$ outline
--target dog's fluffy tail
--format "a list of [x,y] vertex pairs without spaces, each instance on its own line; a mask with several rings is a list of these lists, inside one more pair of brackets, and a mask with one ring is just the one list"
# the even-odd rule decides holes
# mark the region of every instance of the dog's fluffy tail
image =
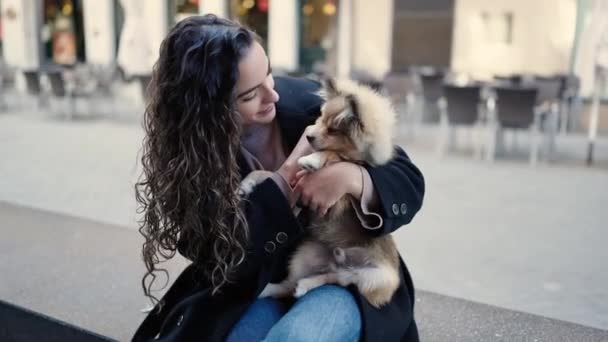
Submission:
[[389,264],[382,264],[377,266],[348,269],[342,269],[338,271],[338,281],[341,286],[347,286],[351,284],[355,284],[361,293],[368,301],[372,305],[377,308],[388,303],[398,288],[400,283],[399,275]]

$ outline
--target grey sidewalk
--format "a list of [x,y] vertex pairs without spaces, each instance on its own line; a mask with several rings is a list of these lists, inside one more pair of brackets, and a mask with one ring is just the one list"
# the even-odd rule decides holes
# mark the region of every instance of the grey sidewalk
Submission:
[[[0,202],[0,234],[4,237],[0,241],[0,273],[2,277],[0,289],[0,299],[121,341],[129,339],[144,316],[139,310],[150,305],[143,295],[140,284],[144,269],[140,256],[141,239],[139,233],[134,230],[116,226],[18,206]],[[183,259],[175,258],[168,266],[172,273],[172,279],[186,263]],[[162,285],[162,279],[156,285]]]
[[[435,132],[431,129],[422,133],[413,143],[403,140],[404,145],[424,172],[427,182],[427,193],[423,209],[411,225],[401,228],[396,235],[400,249],[412,273],[416,286],[421,289],[601,328],[608,330],[608,251],[605,247],[608,240],[608,170],[605,166],[608,159],[608,145],[605,138],[598,146],[599,166],[591,169],[580,166],[584,157],[585,140],[575,136],[558,140],[561,162],[529,169],[524,156],[490,165],[460,156],[437,159],[432,152]],[[0,115],[0,200],[72,215],[135,229],[133,183],[137,176],[136,162],[142,134],[138,124],[101,121],[58,122],[40,114],[4,113]],[[123,254],[126,260],[138,259],[138,247]],[[143,267],[128,282],[138,282]],[[142,293],[132,293],[143,304]]]

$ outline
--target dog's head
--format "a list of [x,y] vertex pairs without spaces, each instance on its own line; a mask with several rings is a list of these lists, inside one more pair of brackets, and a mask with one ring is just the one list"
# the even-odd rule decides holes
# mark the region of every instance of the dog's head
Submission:
[[321,94],[326,100],[321,109],[321,115],[311,129],[307,131],[307,138],[314,149],[318,151],[332,151],[337,153],[345,160],[368,163],[372,165],[380,165],[385,163],[391,158],[393,150],[392,133],[395,117],[394,111],[389,100],[367,87],[348,80],[335,80],[327,78],[323,82],[323,88]]

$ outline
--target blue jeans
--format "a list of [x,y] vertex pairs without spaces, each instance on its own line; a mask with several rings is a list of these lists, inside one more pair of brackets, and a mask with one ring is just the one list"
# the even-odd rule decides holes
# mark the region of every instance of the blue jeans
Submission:
[[361,333],[361,315],[356,302],[351,293],[344,288],[332,285],[325,285],[311,291],[299,299],[292,305],[287,301],[270,298],[262,298],[255,301],[235,325],[227,338],[226,342],[257,341],[273,342],[282,341],[358,341]]

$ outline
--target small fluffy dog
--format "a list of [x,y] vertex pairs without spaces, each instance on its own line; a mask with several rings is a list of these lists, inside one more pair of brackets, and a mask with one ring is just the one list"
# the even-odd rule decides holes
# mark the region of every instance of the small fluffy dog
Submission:
[[[281,284],[268,284],[259,297],[282,297],[291,296],[300,297],[315,288],[327,284],[338,284],[344,287],[354,283],[362,295],[376,308],[389,302],[400,283],[399,270],[399,258],[396,246],[390,235],[373,238],[366,234],[347,195],[333,206],[325,217],[314,220],[310,228],[311,234],[296,250],[290,260],[288,277]],[[369,88],[350,81],[325,79],[321,95],[327,100],[321,109],[321,115],[311,130],[307,132],[307,138],[315,152],[298,160],[299,166],[312,172],[331,162],[344,161],[375,166],[382,165],[391,160],[393,149],[392,132],[395,119],[395,113],[389,100]],[[268,176],[268,172],[254,171],[242,181],[241,192],[250,193],[253,187]]]

